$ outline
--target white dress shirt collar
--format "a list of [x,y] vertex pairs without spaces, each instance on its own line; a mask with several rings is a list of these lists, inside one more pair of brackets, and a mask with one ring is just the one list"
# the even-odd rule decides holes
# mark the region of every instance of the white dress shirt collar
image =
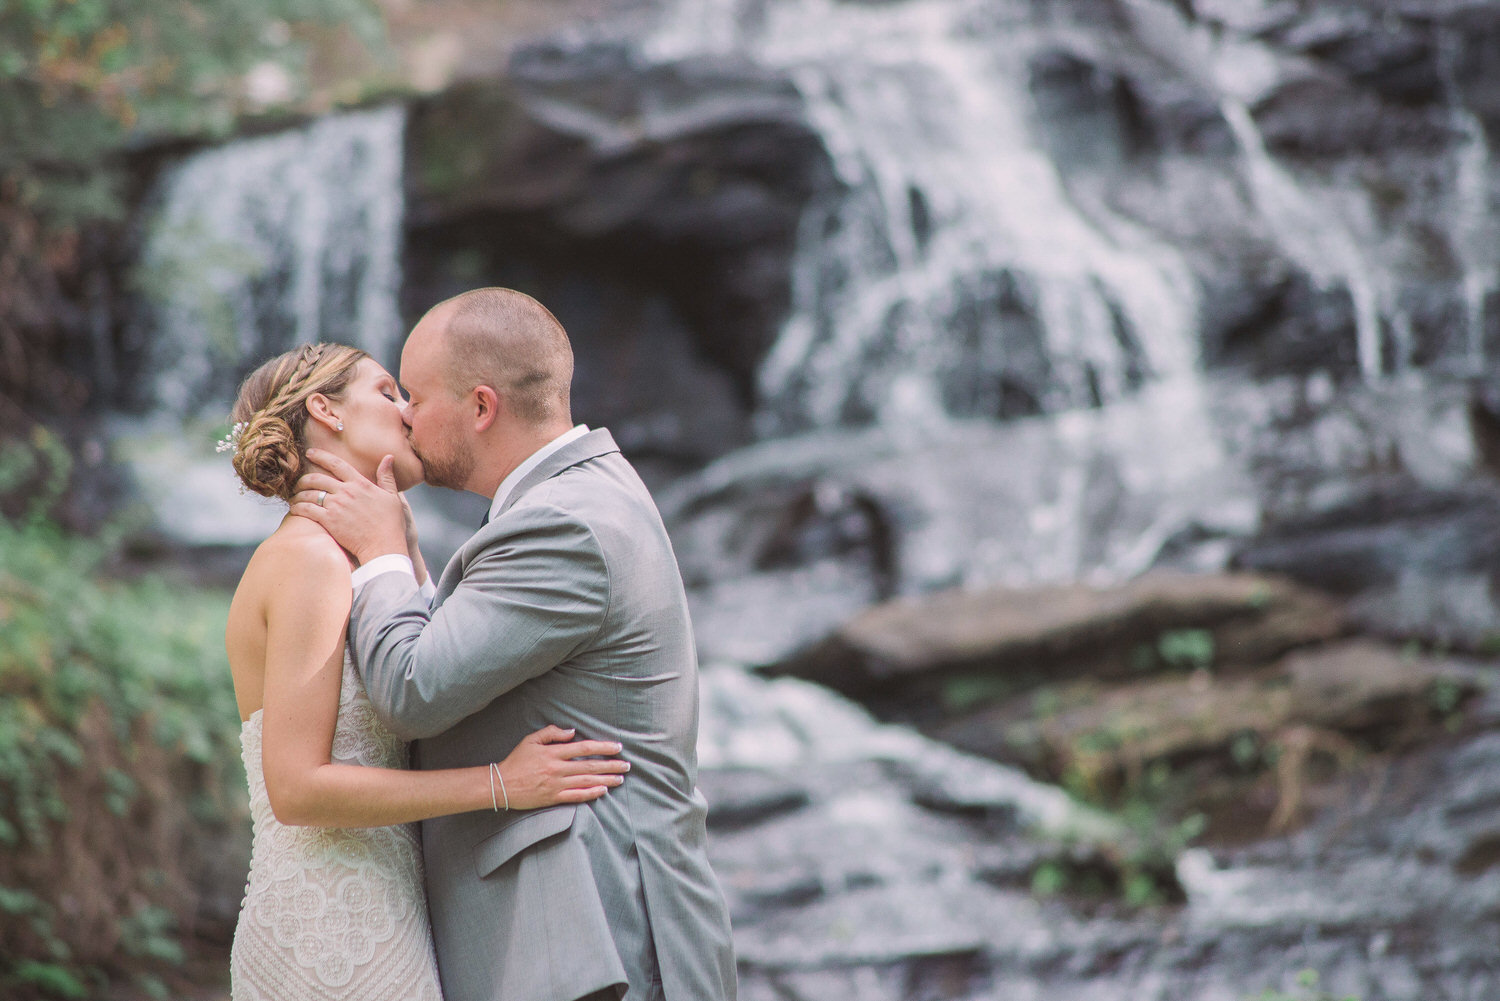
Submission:
[[578,424],[540,448],[521,463],[502,480],[492,500],[488,516],[490,520],[496,517],[519,482],[547,458],[567,444],[586,434],[590,430],[585,424]]

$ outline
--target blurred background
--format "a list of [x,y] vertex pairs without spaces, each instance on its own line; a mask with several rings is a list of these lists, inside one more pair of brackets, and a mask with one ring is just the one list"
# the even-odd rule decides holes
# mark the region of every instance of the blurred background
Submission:
[[[239,491],[218,440],[239,379],[266,357],[314,340],[360,344],[394,370],[405,331],[433,303],[470,287],[506,284],[554,310],[576,345],[575,418],[610,429],[657,495],[689,589],[703,670],[702,773],[714,863],[730,900],[746,1000],[1429,1001],[1500,998],[1500,389],[1500,1],[1469,0],[29,0],[0,6],[0,997],[225,999],[228,946],[247,865],[249,827],[222,630],[233,582],[283,509]],[[477,522],[483,500],[419,487],[413,494],[428,563],[441,564]]]

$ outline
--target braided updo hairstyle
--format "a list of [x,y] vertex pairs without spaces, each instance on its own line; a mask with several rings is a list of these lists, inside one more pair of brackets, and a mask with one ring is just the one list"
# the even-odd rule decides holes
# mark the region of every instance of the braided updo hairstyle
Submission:
[[232,413],[231,422],[244,425],[232,458],[236,472],[246,487],[262,495],[289,501],[306,465],[306,425],[309,418],[307,399],[316,392],[338,400],[351,381],[357,364],[369,356],[365,351],[344,345],[319,343],[289,351],[262,364],[242,382]]

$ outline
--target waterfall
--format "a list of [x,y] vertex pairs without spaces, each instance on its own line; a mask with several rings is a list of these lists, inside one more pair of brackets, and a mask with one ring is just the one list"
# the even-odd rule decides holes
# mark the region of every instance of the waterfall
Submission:
[[[1266,12],[1226,7],[1212,16],[1245,19],[1239,36],[1188,18],[1182,7],[1162,0],[1126,0],[1137,39],[1216,103],[1237,144],[1244,186],[1259,228],[1284,258],[1306,273],[1319,288],[1347,291],[1353,308],[1360,374],[1372,381],[1407,372],[1419,363],[1439,359],[1448,367],[1479,373],[1485,364],[1484,330],[1487,299],[1500,283],[1500,258],[1490,188],[1490,151],[1483,124],[1465,105],[1455,74],[1465,41],[1448,28],[1436,32],[1436,65],[1453,137],[1448,186],[1436,201],[1448,205],[1440,228],[1456,264],[1464,331],[1461,338],[1427,330],[1439,343],[1422,345],[1406,296],[1424,285],[1454,281],[1445,264],[1433,265],[1432,228],[1415,225],[1390,210],[1393,196],[1389,178],[1374,172],[1338,171],[1311,164],[1295,172],[1271,154],[1250,109],[1286,82],[1326,76],[1328,67],[1308,65],[1293,52],[1274,52],[1251,27]],[[1422,184],[1399,195],[1413,202],[1431,196]]]
[[286,507],[239,491],[230,464],[213,449],[241,378],[260,361],[303,342],[337,341],[362,347],[383,363],[393,364],[402,331],[399,307],[404,109],[396,106],[323,117],[301,128],[235,141],[194,154],[164,173],[149,200],[139,270],[145,300],[138,323],[147,352],[136,418],[113,420],[114,452],[126,465],[166,536],[191,544],[255,543],[276,527]]
[[200,151],[164,174],[151,201],[157,206],[147,227],[141,257],[142,282],[148,301],[142,323],[150,330],[148,407],[181,417],[226,413],[238,380],[256,362],[298,344],[327,340],[358,345],[383,362],[390,362],[402,327],[397,302],[400,279],[403,107],[393,106],[320,118],[304,127]]
[[[665,62],[705,57],[749,61],[793,81],[832,161],[842,187],[806,209],[793,262],[792,311],[760,371],[759,431],[770,440],[794,431],[864,425],[920,455],[953,454],[953,471],[903,476],[902,490],[926,527],[903,555],[913,586],[1123,578],[1146,568],[1171,534],[1186,524],[1244,529],[1256,516],[1239,471],[1217,437],[1197,349],[1198,286],[1179,249],[1102,202],[1077,200],[1039,136],[1031,88],[1032,58],[1054,44],[1029,5],[998,0],[912,0],[880,4],[795,0],[763,5],[690,0],[645,47],[648,58]],[[951,448],[955,435],[975,448]],[[839,447],[863,447],[851,435]]]
[[[1382,298],[1373,268],[1360,237],[1332,207],[1332,199],[1315,197],[1271,157],[1247,108],[1240,101],[1225,99],[1220,109],[1236,140],[1246,164],[1246,177],[1257,209],[1280,248],[1323,288],[1346,287],[1354,305],[1359,365],[1366,377],[1377,377],[1385,370],[1382,348],[1382,313],[1393,313],[1393,295]],[[1410,359],[1410,345],[1399,343],[1399,333],[1408,327],[1393,317],[1393,333],[1397,340],[1393,352],[1398,367]]]
[[1456,109],[1455,118],[1466,139],[1456,155],[1456,229],[1460,236],[1458,248],[1464,268],[1464,297],[1467,326],[1467,367],[1474,372],[1482,371],[1485,363],[1485,342],[1486,299],[1500,282],[1500,264],[1497,260],[1496,240],[1500,239],[1489,206],[1489,149],[1482,127],[1472,113]]
[[1230,37],[1188,20],[1179,7],[1159,0],[1128,0],[1127,7],[1138,39],[1156,56],[1214,100],[1235,141],[1243,164],[1243,179],[1256,214],[1270,241],[1322,289],[1343,288],[1350,294],[1355,316],[1357,359],[1366,378],[1378,377],[1385,369],[1381,318],[1390,318],[1394,342],[1392,352],[1397,368],[1410,359],[1409,323],[1395,312],[1394,280],[1382,280],[1368,250],[1371,246],[1368,204],[1355,190],[1318,190],[1295,176],[1272,157],[1248,108],[1283,76],[1278,57],[1255,39]]
[[1464,104],[1461,91],[1453,76],[1460,42],[1450,31],[1439,34],[1440,56],[1438,65],[1454,131],[1463,139],[1456,146],[1454,158],[1453,227],[1455,248],[1463,273],[1463,298],[1466,323],[1465,368],[1474,373],[1483,372],[1486,358],[1485,333],[1487,298],[1500,284],[1500,231],[1493,212],[1490,188],[1490,149],[1482,122]]
[[[1025,7],[965,0],[917,0],[892,6],[794,0],[748,11],[727,0],[688,3],[646,48],[658,60],[718,54],[745,57],[786,75],[797,86],[833,160],[843,190],[807,211],[794,263],[792,314],[760,371],[761,429],[766,434],[838,424],[927,425],[954,417],[990,418],[1091,406],[1122,398],[1148,381],[1189,377],[1196,367],[1194,286],[1179,253],[1125,219],[1086,213],[1076,205],[1029,123],[1028,57],[1034,45]],[[1015,21],[980,33],[974,22]]]

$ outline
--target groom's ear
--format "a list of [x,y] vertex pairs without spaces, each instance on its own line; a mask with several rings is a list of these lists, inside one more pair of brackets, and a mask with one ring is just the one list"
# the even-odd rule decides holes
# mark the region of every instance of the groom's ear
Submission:
[[494,423],[499,415],[499,401],[498,396],[494,389],[486,385],[479,385],[472,392],[472,400],[475,423],[474,427],[477,432],[487,431]]

